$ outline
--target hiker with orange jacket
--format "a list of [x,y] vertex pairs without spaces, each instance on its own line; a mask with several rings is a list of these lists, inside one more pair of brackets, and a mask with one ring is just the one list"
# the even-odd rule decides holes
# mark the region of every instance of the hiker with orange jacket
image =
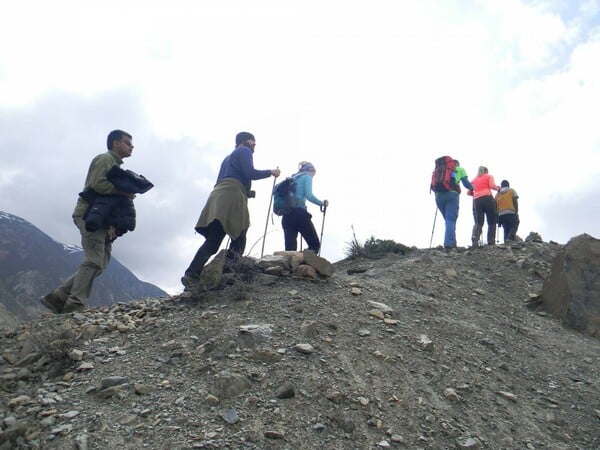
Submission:
[[467,194],[473,196],[473,212],[475,222],[472,233],[472,247],[478,247],[478,243],[483,230],[484,216],[488,226],[487,235],[487,241],[488,245],[494,245],[496,232],[496,203],[491,190],[499,191],[499,187],[495,183],[494,178],[488,172],[488,168],[481,165],[478,169],[478,174],[476,178],[471,181],[474,189]]

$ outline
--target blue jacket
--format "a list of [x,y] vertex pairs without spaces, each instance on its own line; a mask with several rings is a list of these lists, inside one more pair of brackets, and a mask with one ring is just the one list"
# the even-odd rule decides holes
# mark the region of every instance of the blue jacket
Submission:
[[225,178],[234,178],[241,182],[248,193],[251,188],[251,180],[257,180],[267,178],[271,175],[271,170],[258,170],[253,167],[253,150],[243,145],[238,147],[229,155],[224,159],[221,165],[216,184]]
[[314,195],[312,191],[312,181],[313,177],[305,172],[300,172],[292,176],[296,181],[295,202],[295,206],[306,209],[306,200],[308,200],[312,203],[318,206],[322,206],[323,202]]

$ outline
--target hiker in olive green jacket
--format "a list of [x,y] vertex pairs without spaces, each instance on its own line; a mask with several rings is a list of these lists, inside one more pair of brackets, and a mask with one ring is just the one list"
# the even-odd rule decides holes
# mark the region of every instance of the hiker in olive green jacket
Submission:
[[[80,231],[84,258],[78,270],[65,281],[56,289],[40,299],[42,304],[56,314],[67,313],[82,310],[86,304],[90,295],[94,279],[104,271],[110,261],[112,242],[116,237],[115,227],[101,228],[93,232],[86,231],[84,218],[89,206],[88,202],[80,196],[72,216],[75,224]],[[106,178],[107,173],[113,166],[122,164],[124,158],[131,156],[133,148],[131,135],[121,130],[115,130],[108,134],[107,143],[108,151],[95,157],[90,164],[84,186],[84,192],[93,189],[97,194],[106,195],[130,195],[118,191],[116,187]]]

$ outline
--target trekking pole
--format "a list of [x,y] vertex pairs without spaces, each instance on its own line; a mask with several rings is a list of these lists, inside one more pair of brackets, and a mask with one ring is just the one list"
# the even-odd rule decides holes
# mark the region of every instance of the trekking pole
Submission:
[[263,257],[266,237],[268,225],[268,220],[271,209],[273,198],[273,190],[275,186],[276,181],[276,177],[274,177],[272,190],[271,191],[269,205],[267,213],[265,226],[261,250],[261,258]]
[[438,210],[437,205],[435,211],[434,219],[431,236],[430,243],[429,249],[430,248],[432,247],[432,244],[434,233],[436,222]]
[[323,237],[323,233],[324,229],[325,218],[327,207],[325,206],[321,206],[320,208],[322,213],[323,213],[322,223],[320,237],[320,241],[319,252],[317,253],[320,257],[320,252],[322,248]]

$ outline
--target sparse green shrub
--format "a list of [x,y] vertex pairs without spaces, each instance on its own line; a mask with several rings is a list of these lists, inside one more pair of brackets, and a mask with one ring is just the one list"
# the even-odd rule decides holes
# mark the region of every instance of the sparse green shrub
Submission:
[[353,238],[351,242],[347,244],[346,252],[346,256],[350,258],[364,257],[367,258],[379,258],[389,253],[396,253],[405,254],[409,252],[410,248],[404,245],[388,239],[384,240],[375,238],[373,235],[362,245],[358,240],[354,232],[354,228],[352,226],[353,234]]
[[366,257],[366,252],[364,246],[360,243],[356,237],[355,231],[353,225],[352,227],[353,239],[347,245],[345,253],[348,258]]
[[396,253],[405,254],[410,251],[410,248],[402,244],[396,242],[392,240],[387,240],[377,239],[372,236],[365,242],[364,246],[366,253],[371,256],[383,255],[387,253]]

